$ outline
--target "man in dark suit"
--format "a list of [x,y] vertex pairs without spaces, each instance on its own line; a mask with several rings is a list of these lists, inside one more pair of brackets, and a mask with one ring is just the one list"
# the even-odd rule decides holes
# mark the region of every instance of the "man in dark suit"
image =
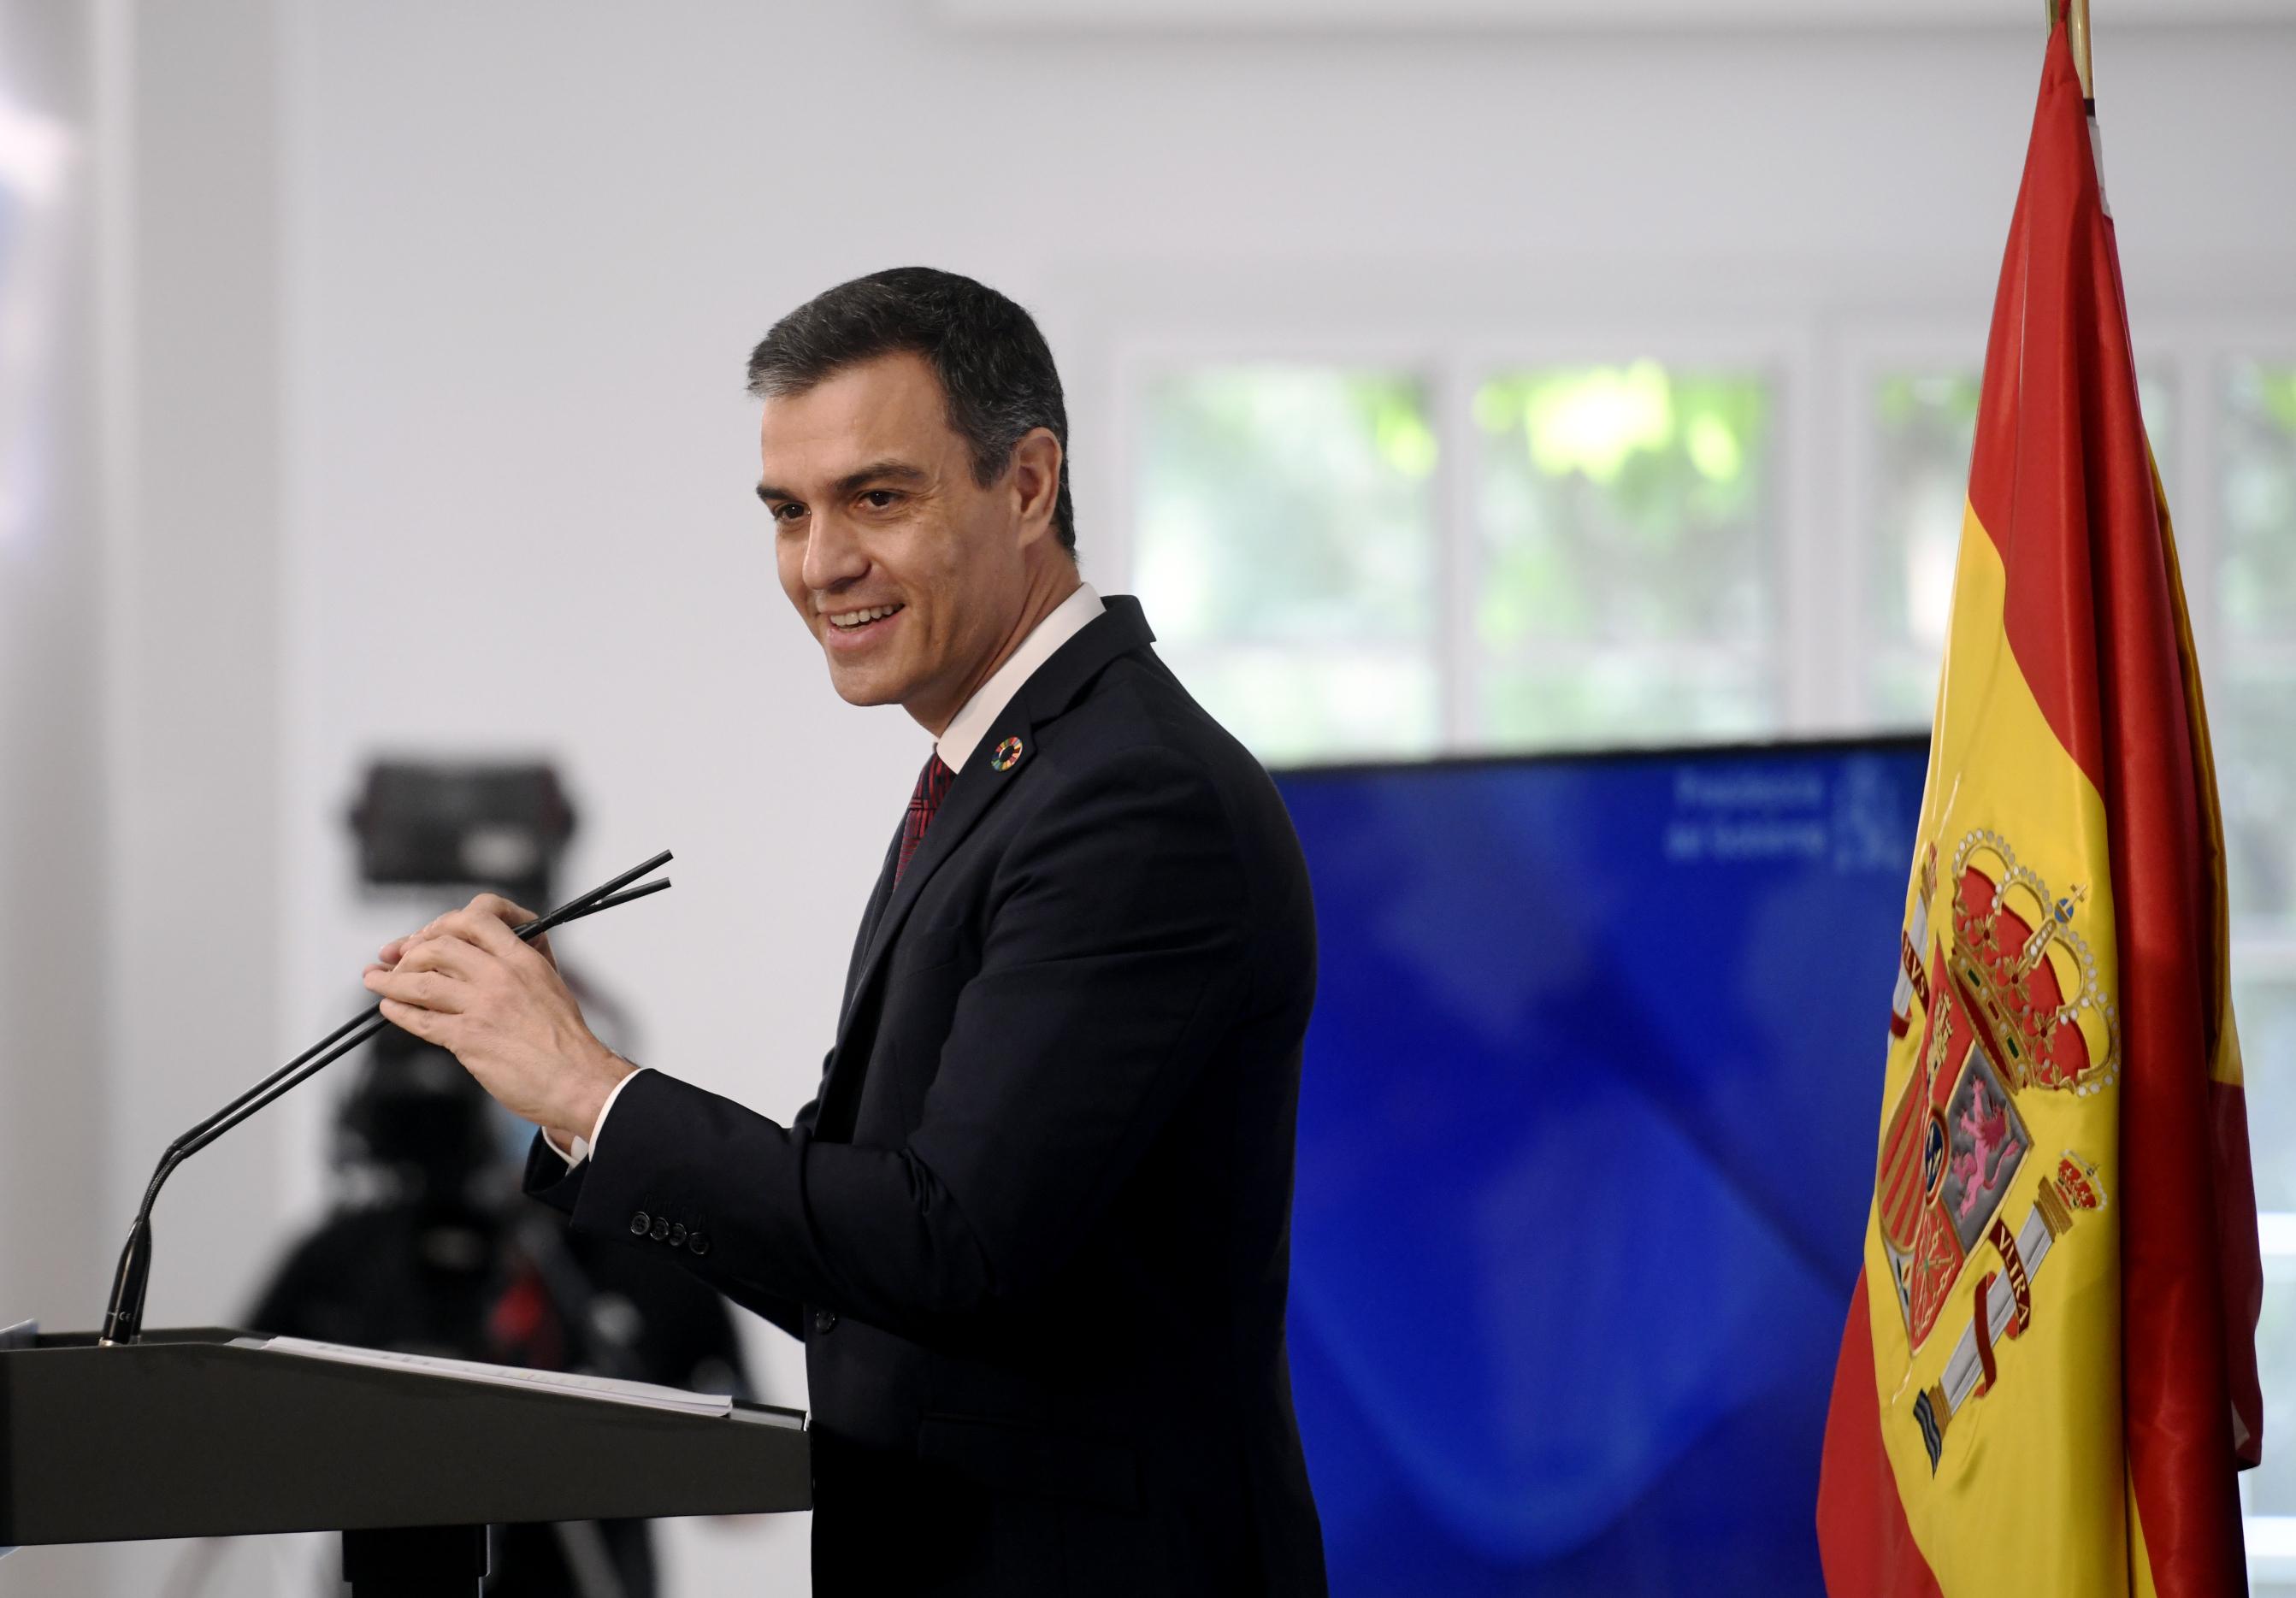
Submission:
[[592,1037],[543,949],[509,935],[528,912],[488,897],[386,947],[366,979],[392,1021],[453,1050],[491,1094],[540,1127],[527,1185],[586,1232],[614,1234],[685,1266],[807,1342],[816,1464],[815,1573],[820,1593],[1321,1594],[1320,1536],[1292,1412],[1283,1332],[1296,1090],[1316,969],[1308,881],[1273,784],[1156,659],[1139,605],[1081,584],[1075,561],[1062,396],[1049,352],[1025,311],[971,279],[909,267],[841,284],[776,324],[750,361],[780,575],[848,701],[901,704],[937,738],[863,917],[819,1093],[788,1125],[614,1055]]

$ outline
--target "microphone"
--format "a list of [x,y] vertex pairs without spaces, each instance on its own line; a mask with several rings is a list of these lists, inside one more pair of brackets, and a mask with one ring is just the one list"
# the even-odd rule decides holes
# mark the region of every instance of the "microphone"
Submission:
[[[135,1343],[140,1334],[152,1250],[151,1213],[159,1192],[173,1171],[190,1157],[388,1027],[378,1004],[349,1020],[172,1142],[163,1153],[148,1184],[122,1251],[98,1340],[102,1348]],[[556,927],[649,896],[672,886],[666,877],[632,888],[627,885],[673,859],[672,852],[667,850],[548,913],[512,930],[517,937],[528,941]]]

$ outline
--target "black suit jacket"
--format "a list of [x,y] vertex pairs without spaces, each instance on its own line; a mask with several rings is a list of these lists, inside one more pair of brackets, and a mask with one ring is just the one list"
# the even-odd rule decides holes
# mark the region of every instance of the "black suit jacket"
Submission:
[[1313,907],[1296,836],[1268,777],[1162,668],[1136,601],[1115,598],[1028,681],[964,765],[898,887],[890,852],[853,950],[839,1031],[816,1097],[788,1127],[661,1073],[647,1072],[623,1089],[594,1158],[571,1172],[537,1139],[528,1187],[588,1229],[666,1253],[807,1341],[816,1454],[815,1575],[819,1593],[1317,1594],[1325,1589],[1320,1534],[1292,1413],[1284,1334],[1295,1102],[1315,974]]

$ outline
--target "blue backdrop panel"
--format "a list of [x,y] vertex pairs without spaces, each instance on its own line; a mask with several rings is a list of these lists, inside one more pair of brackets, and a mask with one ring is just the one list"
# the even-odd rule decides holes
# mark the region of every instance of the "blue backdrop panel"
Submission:
[[1864,1233],[1898,935],[1926,758],[1919,743],[1899,742],[1279,773],[1316,889],[1322,974],[1301,1094],[1291,1323],[1297,1401],[1338,1594],[1819,1594],[1812,1520],[1825,1397]]

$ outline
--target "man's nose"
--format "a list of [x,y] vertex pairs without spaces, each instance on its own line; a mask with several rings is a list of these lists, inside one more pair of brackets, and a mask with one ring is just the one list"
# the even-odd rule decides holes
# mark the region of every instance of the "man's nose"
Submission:
[[818,594],[854,582],[866,572],[869,561],[845,519],[833,515],[816,515],[809,529],[801,574],[806,587]]

